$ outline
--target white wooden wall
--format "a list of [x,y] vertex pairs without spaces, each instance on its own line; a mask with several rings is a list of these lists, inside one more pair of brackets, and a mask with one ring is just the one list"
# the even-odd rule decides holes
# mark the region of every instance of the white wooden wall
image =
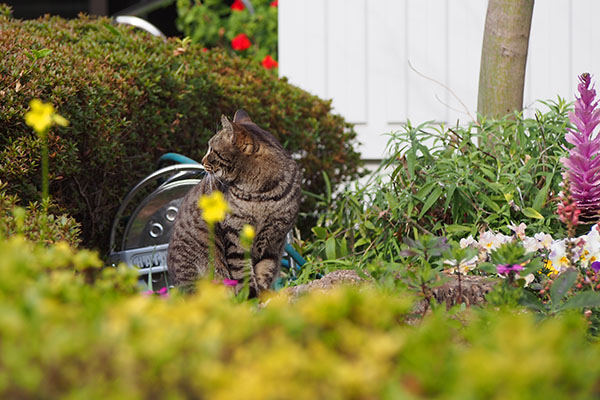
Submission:
[[[481,49],[487,4],[487,0],[279,0],[279,74],[289,78],[290,82],[325,99],[332,99],[335,110],[356,125],[363,157],[368,160],[381,159],[388,139],[384,134],[398,129],[401,124],[408,120],[415,124],[431,120],[452,124],[469,122],[476,111]],[[535,4],[528,58],[524,104],[530,112],[540,106],[535,100],[556,99],[557,94],[571,101],[575,93],[578,73],[589,72],[600,80],[600,0],[537,0]]]

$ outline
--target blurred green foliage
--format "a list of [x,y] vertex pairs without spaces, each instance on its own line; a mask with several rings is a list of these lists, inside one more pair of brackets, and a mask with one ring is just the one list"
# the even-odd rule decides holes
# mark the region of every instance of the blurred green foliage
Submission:
[[471,309],[454,315],[438,310],[415,326],[408,323],[412,308],[411,296],[368,288],[338,288],[326,293],[313,293],[290,303],[286,296],[273,296],[258,308],[248,303],[237,303],[226,287],[202,282],[197,295],[184,297],[174,292],[167,298],[137,294],[135,273],[125,268],[102,268],[97,253],[73,250],[63,242],[46,247],[30,243],[19,236],[0,240],[0,353],[0,398],[157,398],[266,399],[429,398],[512,399],[535,398],[590,398],[599,395],[600,348],[586,339],[586,326],[581,317],[569,314],[539,323],[529,313]]
[[[307,93],[275,77],[261,66],[218,50],[203,52],[202,47],[173,38],[165,41],[128,26],[113,25],[110,19],[85,17],[69,20],[47,16],[37,20],[23,21],[0,15],[0,98],[0,180],[8,184],[7,193],[16,194],[26,203],[40,199],[40,140],[23,120],[30,100],[36,98],[54,105],[58,113],[70,121],[69,127],[54,127],[48,135],[50,174],[50,195],[58,206],[65,210],[81,224],[83,245],[107,250],[111,222],[121,201],[130,188],[154,170],[157,158],[165,152],[174,151],[198,160],[206,153],[208,138],[216,132],[222,114],[232,116],[236,109],[244,108],[256,123],[273,133],[297,159],[304,176],[303,189],[320,194],[324,187],[322,172],[326,171],[334,186],[357,176],[361,164],[352,125],[331,112],[331,104]],[[308,197],[302,207],[305,212],[317,210],[315,200]]]
[[80,226],[73,218],[50,201],[46,200],[39,202],[32,202],[28,204],[26,208],[18,206],[20,202],[17,195],[7,195],[6,184],[0,181],[0,237],[6,237],[18,234],[24,235],[27,239],[37,243],[41,243],[48,244],[63,241],[72,246],[78,245],[80,241]]

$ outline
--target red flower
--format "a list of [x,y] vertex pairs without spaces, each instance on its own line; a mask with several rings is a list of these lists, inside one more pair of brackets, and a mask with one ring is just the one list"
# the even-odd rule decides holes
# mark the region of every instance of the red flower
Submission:
[[241,11],[245,9],[245,7],[244,3],[240,0],[235,0],[233,4],[231,5],[231,9],[234,10]]
[[278,66],[278,62],[275,60],[269,55],[266,55],[262,61],[262,64],[265,69],[270,69],[279,67]]
[[272,7],[278,7],[278,0],[275,0],[271,2],[270,5]]
[[233,49],[242,51],[248,49],[251,45],[251,43],[249,39],[245,34],[241,33],[232,39],[231,44]]

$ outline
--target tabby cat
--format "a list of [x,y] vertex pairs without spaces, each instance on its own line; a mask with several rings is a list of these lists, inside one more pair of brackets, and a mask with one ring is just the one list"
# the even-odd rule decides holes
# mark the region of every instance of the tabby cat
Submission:
[[[301,190],[300,186],[301,176],[298,166],[273,135],[253,123],[245,111],[237,110],[232,123],[225,115],[221,117],[222,129],[210,139],[208,151],[202,161],[207,173],[200,183],[190,190],[183,200],[174,225],[168,249],[167,263],[171,281],[185,291],[192,291],[198,278],[206,275],[209,270],[209,232],[197,204],[199,197],[220,190],[229,204],[230,211],[222,222],[215,224],[215,274],[220,278],[237,280],[236,292],[241,289],[244,279],[248,278],[251,296],[255,296],[262,291],[269,288],[278,273],[286,235],[295,223],[299,208]],[[256,233],[250,253],[252,267],[249,272],[245,251],[240,242],[240,232],[245,224],[253,225]]]

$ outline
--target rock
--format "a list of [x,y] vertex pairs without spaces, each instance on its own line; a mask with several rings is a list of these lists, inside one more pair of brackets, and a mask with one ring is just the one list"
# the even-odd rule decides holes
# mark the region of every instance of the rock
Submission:
[[332,288],[335,286],[343,284],[354,284],[358,285],[367,281],[360,277],[355,270],[337,270],[327,274],[323,277],[305,284],[286,288],[282,292],[294,298],[302,294],[315,290],[327,290]]
[[[432,289],[432,296],[438,303],[444,303],[449,307],[458,304],[464,303],[468,306],[485,303],[485,297],[493,288],[496,281],[487,277],[471,275],[461,276],[460,283],[460,289],[457,275],[444,273],[447,282],[442,285]],[[361,285],[369,281],[360,277],[355,270],[337,270],[327,274],[323,277],[305,284],[287,288],[282,291],[293,298],[295,298],[302,294],[315,290],[327,290],[342,284],[346,284]],[[426,301],[422,300],[416,306],[416,313],[426,311]]]

